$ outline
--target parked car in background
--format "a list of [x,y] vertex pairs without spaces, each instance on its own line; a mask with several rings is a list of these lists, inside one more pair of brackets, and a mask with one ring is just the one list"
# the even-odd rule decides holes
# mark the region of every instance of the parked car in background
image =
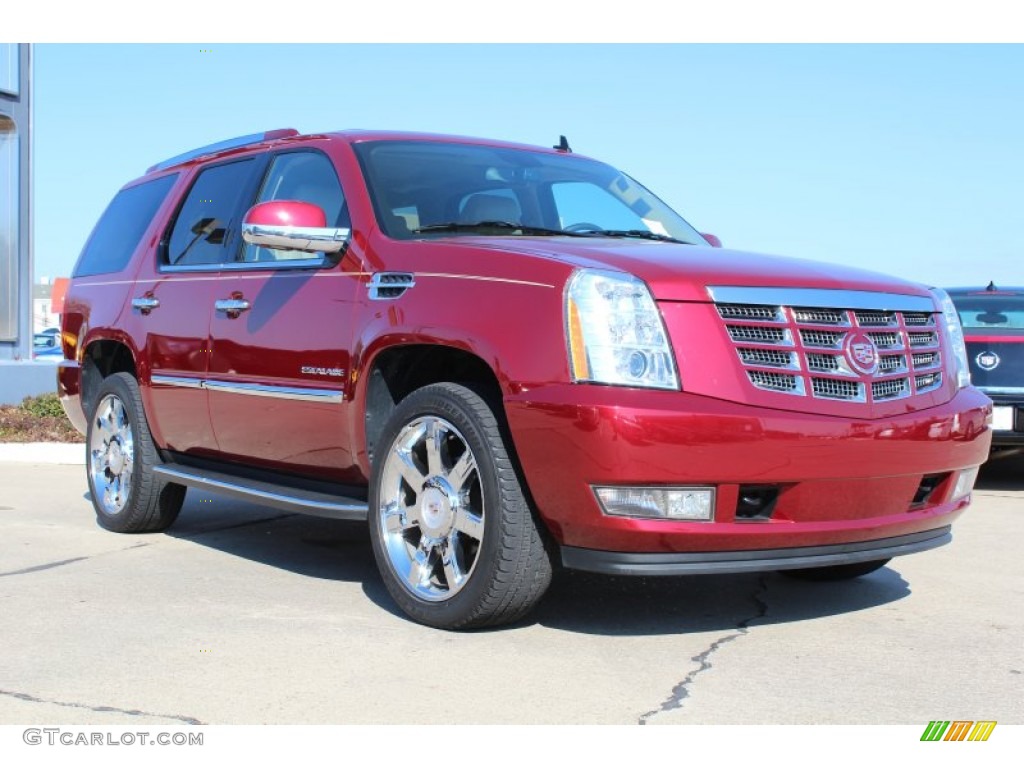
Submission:
[[41,332],[39,333],[35,333],[33,339],[33,347],[37,350],[52,348],[59,346],[59,335]]
[[174,522],[189,486],[295,511],[365,522],[383,581],[398,606],[415,620],[448,630],[502,624],[523,616],[545,594],[555,565],[614,574],[669,575],[780,570],[810,579],[850,579],[878,570],[891,558],[947,544],[953,521],[968,507],[977,470],[989,453],[991,401],[970,384],[959,320],[944,291],[853,268],[727,250],[705,237],[641,184],[607,164],[572,153],[564,138],[554,149],[448,136],[364,131],[302,135],[287,128],[204,147],[156,165],[120,191],[96,226],[75,267],[64,305],[59,393],[73,423],[87,434],[89,491],[100,525],[122,533],[162,530]]
[[63,349],[62,349],[59,329],[48,329],[34,334],[33,339],[33,351],[32,355],[33,359],[49,362],[56,362],[63,359]]
[[991,282],[985,287],[964,287],[947,289],[959,315],[963,329],[973,384],[994,400],[993,421],[993,457],[1015,454],[1024,449],[1024,287],[1001,287]]

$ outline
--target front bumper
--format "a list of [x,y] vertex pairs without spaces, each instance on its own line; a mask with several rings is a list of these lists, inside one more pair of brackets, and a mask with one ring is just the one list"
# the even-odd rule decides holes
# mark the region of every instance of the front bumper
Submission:
[[836,545],[799,547],[781,549],[699,553],[623,553],[564,547],[561,552],[563,565],[568,568],[617,575],[646,576],[665,576],[769,571],[843,565],[885,559],[935,548],[951,542],[950,525],[909,535],[871,541]]
[[[807,547],[841,548],[803,553],[808,557],[850,556],[849,544],[876,542],[944,529],[968,506],[970,497],[951,497],[960,471],[976,467],[987,459],[991,437],[991,401],[975,389],[963,389],[947,404],[872,421],[781,411],[690,394],[587,385],[548,385],[505,398],[506,411],[515,447],[532,497],[549,530],[568,553],[568,563],[603,559],[577,552],[689,554],[728,553],[722,558],[702,561],[678,557],[666,559],[670,572],[686,572],[687,563],[732,562],[715,570],[756,569],[735,553],[756,552],[763,563],[755,567],[785,568],[776,561],[791,557],[785,550]],[[709,522],[684,522],[605,516],[591,488],[595,485],[711,485],[717,489],[713,520]],[[742,485],[777,486],[779,497],[770,519],[744,520],[735,516],[740,489]],[[923,502],[914,503],[925,478],[938,478],[936,486]],[[875,543],[860,551],[875,550],[861,559],[884,559]]]

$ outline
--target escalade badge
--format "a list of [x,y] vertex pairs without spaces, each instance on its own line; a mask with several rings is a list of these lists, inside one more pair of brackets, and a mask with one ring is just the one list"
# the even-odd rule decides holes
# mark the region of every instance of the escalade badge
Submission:
[[979,368],[988,371],[994,370],[1000,364],[1000,358],[995,352],[983,351],[976,356],[975,360]]
[[879,359],[877,347],[870,337],[863,333],[855,333],[850,336],[845,346],[845,355],[852,369],[864,375],[872,374],[877,370]]
[[316,366],[307,366],[303,365],[300,370],[303,375],[315,375],[337,377],[343,377],[345,372],[344,369],[338,368],[328,368]]

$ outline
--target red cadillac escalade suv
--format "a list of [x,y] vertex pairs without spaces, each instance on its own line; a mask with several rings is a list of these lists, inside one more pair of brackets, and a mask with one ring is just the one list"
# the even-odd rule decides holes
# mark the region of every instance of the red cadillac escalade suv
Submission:
[[417,622],[452,629],[509,623],[524,615],[547,589],[554,564],[604,573],[658,575],[778,570],[817,579],[851,578],[874,571],[894,556],[945,545],[990,448],[992,401],[970,386],[964,342],[955,309],[944,292],[860,270],[720,249],[640,184],[609,165],[571,153],[566,141],[551,149],[445,136],[356,131],[303,136],[286,129],[221,142],[160,163],[121,190],[100,219],[77,262],[64,307],[59,389],[70,418],[87,436],[87,480],[100,525],[121,532],[159,531],[173,524],[189,486],[313,515],[367,521],[380,573],[396,603]]

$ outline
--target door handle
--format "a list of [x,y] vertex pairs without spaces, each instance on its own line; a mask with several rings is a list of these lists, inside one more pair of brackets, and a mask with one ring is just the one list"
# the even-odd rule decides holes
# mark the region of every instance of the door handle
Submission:
[[139,310],[143,314],[148,314],[154,309],[160,306],[159,300],[151,296],[144,296],[142,297],[137,297],[132,299],[132,307]]
[[249,301],[239,298],[231,298],[233,299],[217,300],[214,305],[217,312],[223,312],[232,318],[236,317],[241,313],[250,309],[251,305]]

